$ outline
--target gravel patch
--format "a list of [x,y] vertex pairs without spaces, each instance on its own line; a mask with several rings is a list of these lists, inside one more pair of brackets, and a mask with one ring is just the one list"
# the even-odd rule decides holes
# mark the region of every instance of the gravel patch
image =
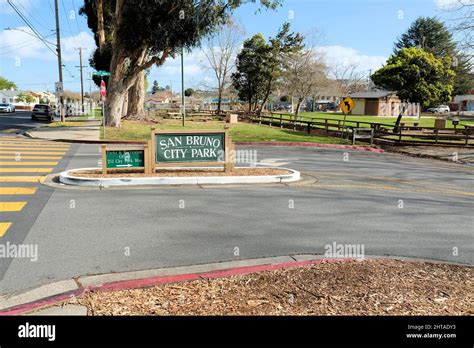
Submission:
[[171,284],[161,285],[148,288],[114,291],[89,291],[82,297],[71,302],[87,306],[89,315],[470,315],[474,315],[473,267],[423,262],[410,262],[395,260],[365,260],[359,261],[322,263],[316,265],[216,279],[207,279]]

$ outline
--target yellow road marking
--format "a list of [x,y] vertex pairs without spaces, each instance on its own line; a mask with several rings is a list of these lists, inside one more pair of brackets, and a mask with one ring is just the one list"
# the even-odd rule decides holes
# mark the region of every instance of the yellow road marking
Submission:
[[10,151],[17,150],[17,152],[26,151],[43,151],[41,150],[52,152],[59,152],[63,153],[67,152],[67,149],[57,148],[46,148],[30,146],[26,148],[14,147],[10,147],[0,146],[0,150],[3,151]]
[[16,173],[14,172],[23,173],[48,173],[52,171],[54,169],[52,168],[0,168],[0,173],[4,172],[7,173]]
[[[53,156],[55,155],[43,156],[38,155],[36,156],[34,155],[30,156],[26,155],[26,156],[21,155],[20,158],[21,159],[43,159],[58,160],[62,159],[62,156]],[[0,155],[0,159],[16,159],[17,157],[18,156],[12,155]]]
[[9,228],[12,224],[11,222],[0,222],[0,237],[3,237]]
[[[24,161],[6,161],[4,162],[0,162],[0,165],[14,166],[18,165],[19,166],[38,165],[57,165],[58,162],[54,162],[46,161],[42,162]],[[0,173],[2,169],[3,168],[0,168]]]
[[20,194],[35,194],[37,188],[33,187],[0,187],[0,195],[3,194],[13,194],[11,195]]
[[35,154],[42,155],[63,155],[67,152],[61,152],[39,151],[23,151],[1,150],[0,148],[0,154],[19,154],[23,155],[24,154],[31,155]]
[[9,144],[1,143],[0,142],[0,147],[4,147],[23,148],[37,148],[39,147],[44,148],[61,149],[65,150],[69,149],[70,146],[64,145],[51,145],[27,144],[15,144],[7,143]]
[[28,202],[0,202],[0,212],[17,212],[22,210],[23,208],[27,203]]
[[8,129],[1,131],[4,133],[13,133],[17,131],[19,131],[19,129]]
[[45,176],[0,176],[0,182],[40,182],[44,181]]
[[0,145],[38,145],[53,146],[57,146],[70,147],[70,144],[65,143],[49,142],[35,142],[20,140],[19,141],[3,140],[0,139]]

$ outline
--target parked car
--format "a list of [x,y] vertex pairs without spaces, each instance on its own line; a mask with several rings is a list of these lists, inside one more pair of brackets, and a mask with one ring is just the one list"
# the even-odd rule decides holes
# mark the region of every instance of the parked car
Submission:
[[326,111],[336,111],[339,107],[339,105],[334,102],[329,102],[331,103],[328,103],[326,107]]
[[15,112],[15,106],[11,104],[5,103],[1,103],[0,106],[0,112],[4,112],[11,113]]
[[435,113],[449,113],[450,111],[450,110],[449,106],[445,105],[438,105],[438,106],[430,108],[427,109],[428,112]]
[[36,104],[33,109],[33,111],[31,117],[32,120],[45,119],[48,121],[53,122],[54,120],[54,109],[49,106],[50,105],[42,104]]

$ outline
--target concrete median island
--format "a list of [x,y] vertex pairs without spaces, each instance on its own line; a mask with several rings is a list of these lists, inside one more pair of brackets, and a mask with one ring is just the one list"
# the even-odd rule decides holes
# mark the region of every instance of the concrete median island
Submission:
[[71,170],[60,173],[59,180],[62,184],[81,186],[123,186],[146,185],[188,185],[211,184],[250,184],[294,182],[300,180],[300,173],[294,170],[284,168],[250,167],[237,167],[230,171],[223,171],[219,168],[211,167],[187,168],[178,167],[174,168],[158,169],[153,173],[146,174],[146,173],[128,170],[115,171],[114,173],[102,174],[101,170],[97,168],[84,168]]

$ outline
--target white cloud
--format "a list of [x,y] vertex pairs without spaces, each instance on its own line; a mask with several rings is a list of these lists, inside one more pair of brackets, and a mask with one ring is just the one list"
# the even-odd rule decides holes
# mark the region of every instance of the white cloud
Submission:
[[[32,58],[40,60],[46,60],[51,61],[56,60],[56,55],[50,50],[35,35],[29,27],[18,27],[11,30],[4,30],[0,32],[0,54],[2,58],[9,58],[18,59]],[[77,48],[82,45],[84,49],[84,63],[87,63],[87,58],[92,52],[95,46],[94,40],[92,36],[84,31],[75,36],[63,37],[61,41],[62,57],[65,62],[71,61],[78,62],[79,58]],[[55,44],[56,40],[55,34],[45,38],[50,42]],[[55,46],[50,45],[51,49],[55,51]]]
[[81,46],[83,47],[83,61],[84,65],[87,65],[87,59],[92,53],[96,47],[95,42],[92,36],[86,32],[81,32],[75,36],[66,37],[61,39],[62,57],[64,61],[78,61],[79,58],[77,49]]
[[386,62],[387,58],[383,56],[375,56],[365,55],[352,48],[335,45],[331,46],[322,46],[318,47],[319,51],[324,54],[327,63],[331,68],[339,64],[346,65],[353,64],[357,64],[359,72],[367,73],[368,70],[375,70],[379,68]]
[[[55,55],[37,38],[35,36],[30,28],[26,27],[18,27],[11,30],[4,30],[0,32],[0,44],[1,48],[0,55],[5,58],[9,57],[17,59],[18,58],[36,58],[48,60],[54,59]],[[49,36],[46,40],[51,39]]]
[[[204,82],[208,83],[211,78],[207,75],[210,75],[210,71],[207,67],[208,64],[207,59],[203,51],[199,49],[195,49],[190,53],[185,53],[184,58],[184,68],[186,85],[192,86],[196,86]],[[178,90],[174,87],[181,82],[181,58],[179,54],[173,59],[168,59],[162,67],[153,68],[149,78],[150,81],[156,80],[163,86],[168,84],[172,81],[174,89]]]

